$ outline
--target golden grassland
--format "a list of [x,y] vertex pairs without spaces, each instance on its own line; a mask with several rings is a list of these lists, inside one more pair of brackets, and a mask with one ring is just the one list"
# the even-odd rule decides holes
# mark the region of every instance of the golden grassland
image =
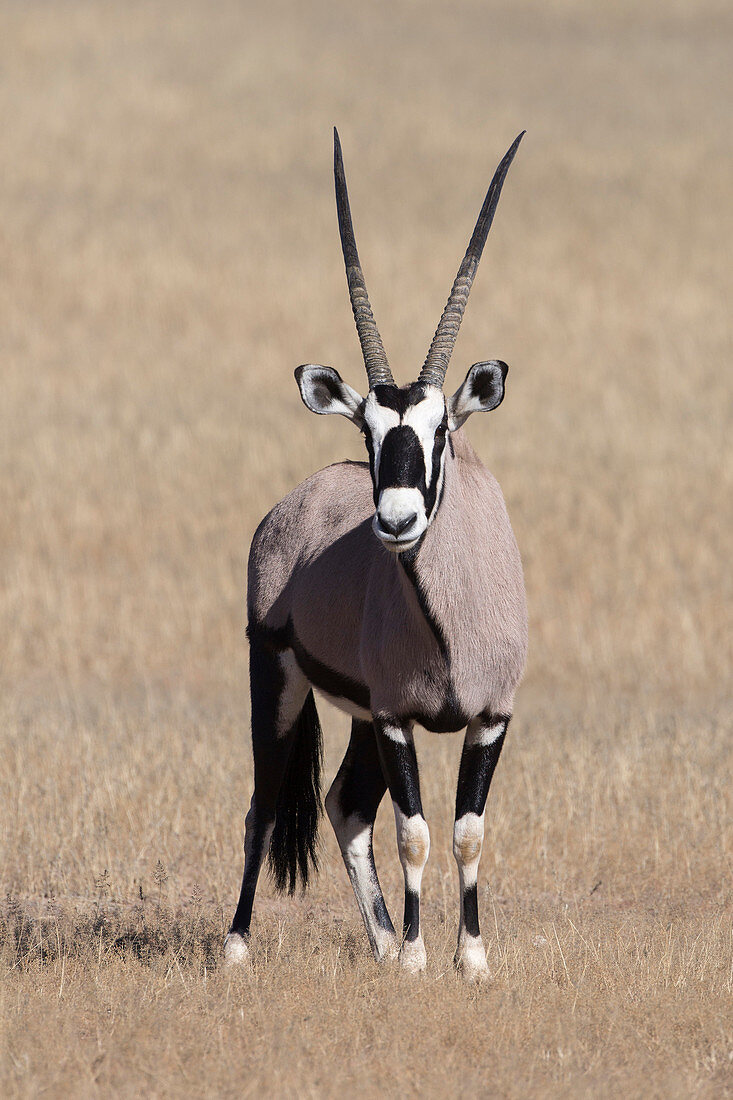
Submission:
[[[0,234],[0,466],[0,888],[0,1092],[5,1096],[404,1095],[716,1097],[733,1095],[733,923],[731,799],[731,397],[730,252],[733,180],[729,6],[721,3],[477,3],[271,4],[267,6],[219,4],[2,3]],[[331,362],[354,385],[364,379],[345,289],[332,197],[330,125],[341,128],[361,256],[394,373],[403,381],[417,372],[494,165],[519,129],[529,131],[509,178],[448,377],[457,386],[471,361],[497,355],[510,363],[506,402],[494,415],[472,418],[468,433],[504,488],[525,564],[531,619],[531,657],[490,801],[479,889],[492,983],[469,989],[451,971],[459,905],[449,838],[460,738],[418,735],[418,751],[433,846],[423,885],[428,972],[419,979],[373,964],[330,829],[323,827],[322,871],[307,896],[282,900],[262,881],[249,973],[223,972],[219,951],[239,886],[243,813],[251,791],[244,591],[248,541],[265,510],[307,473],[363,446],[349,424],[303,410],[291,374],[298,362]],[[376,855],[391,912],[400,918],[400,877],[388,805],[377,819]],[[347,721],[323,704],[327,775],[333,775],[345,745]]]

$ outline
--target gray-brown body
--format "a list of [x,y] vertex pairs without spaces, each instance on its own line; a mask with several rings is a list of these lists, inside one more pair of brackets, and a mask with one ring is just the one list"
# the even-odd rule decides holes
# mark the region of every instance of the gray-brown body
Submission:
[[414,720],[436,732],[456,731],[480,714],[511,714],[514,693],[524,666],[527,647],[527,614],[521,562],[500,487],[460,430],[451,435],[441,504],[414,557],[407,566],[376,539],[371,525],[374,509],[372,481],[367,463],[342,462],[328,467],[308,478],[271,510],[256,532],[250,553],[248,599],[250,627],[265,627],[279,643],[278,648],[291,648],[310,682],[348,709]]

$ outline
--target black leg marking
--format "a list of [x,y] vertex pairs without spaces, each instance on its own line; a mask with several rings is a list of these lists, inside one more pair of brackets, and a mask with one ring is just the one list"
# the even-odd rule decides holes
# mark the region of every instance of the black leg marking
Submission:
[[245,864],[240,895],[231,930],[246,939],[249,935],[254,898],[262,862],[266,854],[275,821],[278,797],[293,741],[296,726],[278,736],[278,721],[281,708],[298,713],[307,696],[308,684],[303,675],[294,665],[286,672],[288,666],[281,656],[253,632],[250,644],[250,672],[252,709],[252,738],[254,762],[254,792],[245,824]]
[[357,814],[367,825],[373,823],[379,806],[387,787],[379,757],[374,729],[370,722],[353,719],[350,742],[336,778],[340,780],[338,799],[340,811],[347,818]]
[[375,732],[371,723],[353,719],[349,747],[326,800],[326,808],[334,829],[375,957],[380,958],[396,949],[395,931],[385,903],[374,863],[372,840],[374,821],[387,786],[378,754]]
[[[380,928],[394,936],[394,927],[391,919],[382,893],[378,881],[375,867],[374,872],[379,890],[379,894],[374,898],[372,911],[375,919]],[[371,859],[373,864],[373,855],[370,848]]]
[[416,752],[411,739],[399,741],[393,739],[383,731],[386,724],[375,722],[380,759],[392,799],[407,818],[422,813]]
[[250,932],[253,905],[259,874],[269,839],[269,826],[257,812],[254,796],[245,823],[245,866],[239,900],[230,931],[248,939]]
[[480,931],[478,915],[477,883],[474,882],[472,886],[467,887],[463,892],[463,926],[466,932],[469,936],[476,937],[480,936]]
[[404,937],[407,942],[414,942],[417,938],[419,934],[419,921],[420,895],[407,888],[405,894],[403,929],[403,933]]
[[471,980],[483,978],[487,972],[486,958],[480,934],[478,906],[477,874],[483,840],[485,807],[491,782],[503,745],[509,718],[505,716],[482,716],[469,723],[460,763],[457,790],[453,848],[458,867],[460,884],[460,919],[456,962],[463,975]]
[[487,745],[480,744],[464,745],[460,764],[456,800],[456,820],[467,813],[483,814],[492,778],[505,740],[506,721],[502,731],[495,741]]
[[386,719],[376,719],[374,723],[381,762],[394,807],[399,851],[405,880],[405,897],[403,922],[404,938],[400,958],[406,968],[414,970],[425,969],[425,951],[420,932],[419,910],[422,875],[429,850],[429,831],[423,815],[420,793],[417,760],[410,726]]

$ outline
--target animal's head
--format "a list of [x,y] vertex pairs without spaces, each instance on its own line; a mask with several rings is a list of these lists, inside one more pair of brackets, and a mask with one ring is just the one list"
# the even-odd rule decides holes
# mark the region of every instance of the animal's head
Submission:
[[333,368],[311,364],[298,367],[295,374],[303,401],[310,410],[319,414],[340,414],[351,420],[364,434],[370,462],[375,504],[373,530],[387,548],[398,553],[415,547],[434,517],[440,505],[448,436],[474,412],[495,409],[503,398],[507,364],[494,360],[474,364],[454,396],[445,396],[442,388],[450,357],[505,177],[523,135],[518,136],[496,170],[465,255],[417,381],[399,389],[394,382],[380,336],[373,317],[355,243],[339,139],[334,130],[334,164],[338,218],[350,296],[370,388],[365,398],[346,383]]

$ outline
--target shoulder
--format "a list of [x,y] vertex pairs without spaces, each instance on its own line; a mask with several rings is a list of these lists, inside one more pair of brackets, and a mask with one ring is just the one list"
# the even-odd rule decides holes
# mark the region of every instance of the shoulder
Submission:
[[258,556],[264,553],[283,553],[287,556],[310,549],[318,551],[326,540],[335,537],[362,522],[373,509],[371,479],[367,463],[343,461],[321,469],[303,481],[274,506],[257,528],[252,542],[251,555]]
[[368,506],[371,499],[371,479],[367,463],[343,461],[324,468],[311,475],[298,485],[274,506],[261,523],[257,533],[273,523],[280,525],[298,519],[302,521],[306,515],[318,515],[329,514],[345,517],[355,510],[359,511]]
[[267,514],[255,532],[250,549],[248,576],[248,601],[250,621],[261,622],[282,602],[281,597],[288,603],[287,592],[291,591],[295,569],[319,558],[329,545],[358,528],[373,513],[372,484],[368,467],[365,463],[341,462],[320,470],[298,485]]

